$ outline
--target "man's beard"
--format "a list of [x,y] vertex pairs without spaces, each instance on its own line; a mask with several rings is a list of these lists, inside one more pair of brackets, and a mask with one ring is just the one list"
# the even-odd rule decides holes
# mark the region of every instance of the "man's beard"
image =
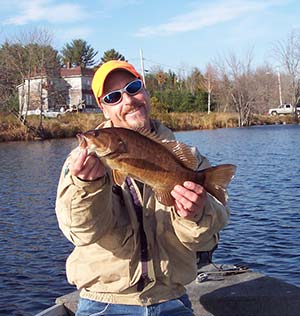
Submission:
[[148,118],[147,120],[147,118],[138,116],[138,117],[134,119],[136,120],[133,120],[127,121],[127,123],[130,127],[130,128],[134,129],[147,127]]
[[[148,128],[149,122],[149,115],[147,109],[145,105],[144,105],[134,108],[138,111],[135,113],[134,112],[132,116],[128,115],[128,118],[126,118],[126,121],[129,127],[133,129],[140,128]],[[130,112],[129,110],[128,113]]]

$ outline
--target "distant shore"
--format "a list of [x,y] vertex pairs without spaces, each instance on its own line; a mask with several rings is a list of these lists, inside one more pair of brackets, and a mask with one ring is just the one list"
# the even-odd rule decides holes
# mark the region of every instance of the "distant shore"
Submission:
[[[21,124],[19,120],[11,114],[5,113],[0,113],[0,142],[13,141],[29,141],[34,140],[75,137],[77,133],[94,128],[105,120],[103,114],[99,113],[95,114],[79,113],[67,114],[58,119],[43,119],[41,124],[39,116],[29,116],[27,119],[27,127]],[[157,114],[153,117],[163,122],[167,126],[174,131],[211,129],[222,128],[231,128],[238,127],[238,115],[235,113],[219,113],[211,112],[210,114],[204,113],[194,112],[192,113],[163,113]],[[293,124],[293,116],[282,116],[254,115],[250,125]]]

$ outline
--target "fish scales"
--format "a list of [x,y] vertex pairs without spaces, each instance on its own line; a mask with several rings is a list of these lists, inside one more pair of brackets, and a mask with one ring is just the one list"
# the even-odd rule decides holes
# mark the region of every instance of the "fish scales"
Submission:
[[[167,187],[172,189],[176,184],[182,182],[183,179],[189,179],[194,180],[195,177],[193,172],[182,165],[179,159],[170,152],[167,148],[143,135],[136,137],[134,133],[127,143],[127,152],[119,155],[120,156],[114,159],[117,165],[107,159],[107,165],[114,166],[121,171],[133,177],[138,177],[138,179],[157,189],[164,189]],[[119,131],[122,136],[122,139],[126,139],[129,136],[127,130]]]
[[153,133],[143,130],[133,130],[122,128],[113,127],[89,131],[79,135],[80,141],[86,144],[90,152],[94,152],[104,161],[107,166],[113,170],[115,182],[120,185],[124,182],[126,175],[138,180],[152,187],[158,199],[162,204],[169,205],[174,205],[174,200],[170,193],[176,184],[183,184],[184,181],[192,181],[201,185],[224,204],[226,204],[226,188],[234,175],[236,167],[230,164],[226,164],[208,168],[200,171],[192,170],[195,166],[195,158],[192,154],[190,148],[186,145],[176,141],[167,141],[161,139]]

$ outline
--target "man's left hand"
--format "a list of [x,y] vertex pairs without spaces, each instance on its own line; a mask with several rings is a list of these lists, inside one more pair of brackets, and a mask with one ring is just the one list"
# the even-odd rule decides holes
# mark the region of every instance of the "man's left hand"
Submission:
[[183,182],[183,186],[179,185],[175,186],[171,193],[175,200],[175,207],[177,212],[181,217],[186,218],[193,218],[197,216],[204,211],[203,209],[206,202],[207,196],[206,190],[200,185],[190,181]]

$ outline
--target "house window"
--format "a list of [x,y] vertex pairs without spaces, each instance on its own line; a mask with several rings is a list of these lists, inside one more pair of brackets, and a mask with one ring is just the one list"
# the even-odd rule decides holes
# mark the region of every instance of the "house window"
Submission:
[[82,86],[83,89],[87,90],[91,89],[91,80],[89,79],[85,79],[84,77],[83,81]]
[[88,105],[92,105],[92,96],[90,95],[85,95],[86,104]]

